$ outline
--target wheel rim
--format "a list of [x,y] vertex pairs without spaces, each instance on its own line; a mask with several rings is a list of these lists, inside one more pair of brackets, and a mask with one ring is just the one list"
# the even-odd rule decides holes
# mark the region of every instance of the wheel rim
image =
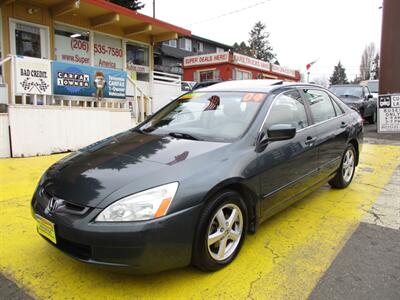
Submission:
[[221,261],[225,260],[231,256],[237,248],[241,240],[243,229],[243,216],[240,208],[234,204],[226,204],[219,209],[215,214],[212,219],[209,226],[207,239],[208,251],[211,257],[217,261]]
[[354,170],[355,159],[354,158],[354,152],[350,149],[348,149],[345,154],[343,161],[342,173],[343,177],[343,178],[346,183],[350,181],[352,177]]

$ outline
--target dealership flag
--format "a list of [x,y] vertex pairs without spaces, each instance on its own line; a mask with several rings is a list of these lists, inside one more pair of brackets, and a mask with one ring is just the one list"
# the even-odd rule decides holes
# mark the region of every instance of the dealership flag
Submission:
[[317,62],[317,60],[316,60],[312,62],[307,64],[306,66],[307,72],[311,67],[311,66]]

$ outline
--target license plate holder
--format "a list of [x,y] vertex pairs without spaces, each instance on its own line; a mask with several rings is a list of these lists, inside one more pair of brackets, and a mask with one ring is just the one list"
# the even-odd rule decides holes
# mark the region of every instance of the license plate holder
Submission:
[[43,217],[36,214],[37,228],[38,233],[45,237],[49,240],[55,244],[57,243],[56,235],[55,230],[55,224]]

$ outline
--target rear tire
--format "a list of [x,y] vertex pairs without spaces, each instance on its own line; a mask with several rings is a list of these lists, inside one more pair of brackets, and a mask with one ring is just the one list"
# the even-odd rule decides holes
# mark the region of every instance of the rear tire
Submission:
[[355,167],[357,154],[353,145],[349,144],[344,153],[341,162],[340,166],[334,178],[328,182],[334,188],[342,189],[346,188],[352,181],[355,171]]
[[216,271],[224,267],[234,260],[239,252],[244,241],[247,230],[247,209],[244,201],[240,194],[231,190],[223,190],[211,198],[205,206],[200,217],[193,247],[192,263],[201,270],[208,272]]

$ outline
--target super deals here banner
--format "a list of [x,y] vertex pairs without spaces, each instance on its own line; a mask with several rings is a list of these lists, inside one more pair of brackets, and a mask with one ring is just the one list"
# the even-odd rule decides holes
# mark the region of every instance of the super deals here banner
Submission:
[[96,74],[99,76],[103,76],[106,83],[104,90],[104,98],[125,98],[126,94],[126,83],[127,73],[124,71],[105,68],[71,64],[54,61],[52,64],[53,90],[55,95],[83,96],[88,97],[93,97],[97,91],[94,83]]

